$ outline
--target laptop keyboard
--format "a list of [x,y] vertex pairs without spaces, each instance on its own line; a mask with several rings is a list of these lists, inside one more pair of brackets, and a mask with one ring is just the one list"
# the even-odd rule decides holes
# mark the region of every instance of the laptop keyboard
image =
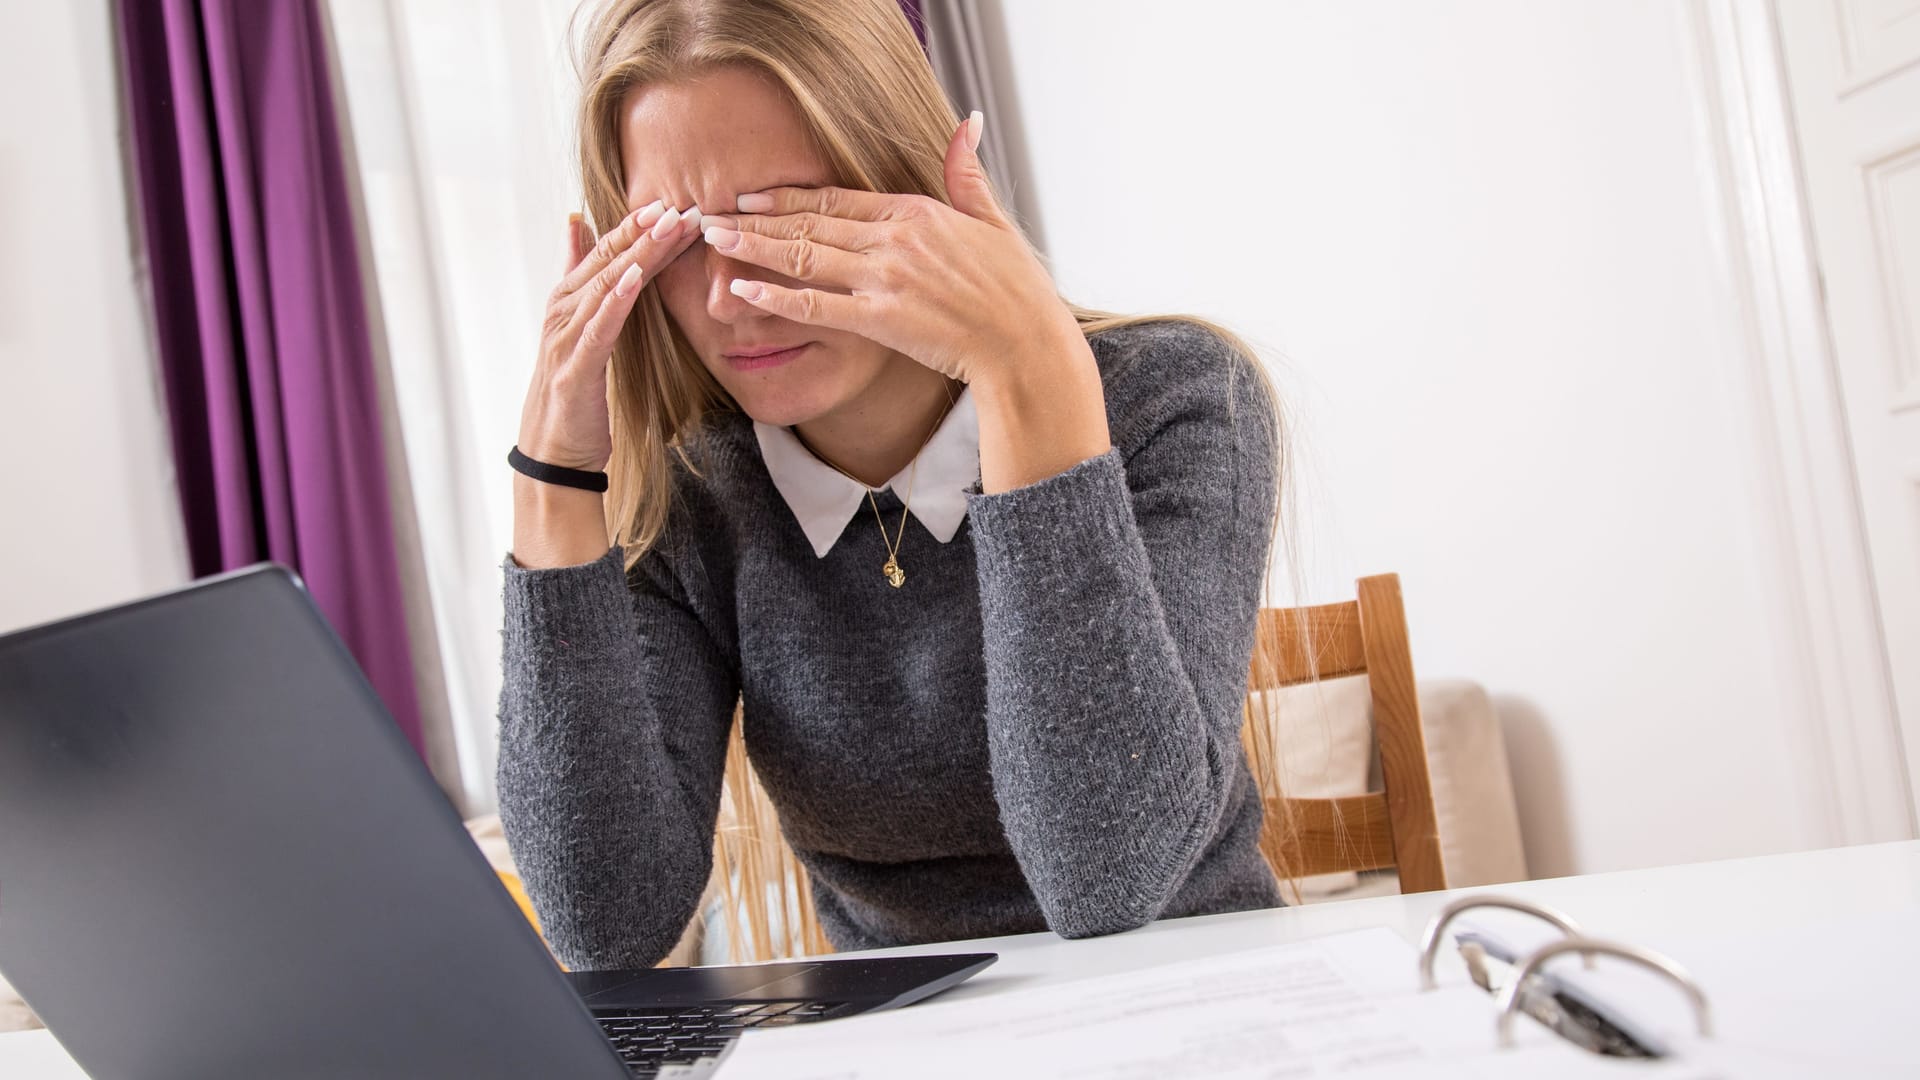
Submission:
[[775,1027],[829,1018],[844,1007],[843,1002],[806,1001],[765,1002],[594,1012],[595,1018],[635,1077],[652,1078],[667,1064],[690,1064],[720,1054],[740,1032],[750,1028]]

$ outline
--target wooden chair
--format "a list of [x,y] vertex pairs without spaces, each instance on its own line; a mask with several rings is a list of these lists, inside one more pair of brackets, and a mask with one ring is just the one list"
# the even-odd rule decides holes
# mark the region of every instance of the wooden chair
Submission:
[[1397,574],[1360,578],[1357,600],[1329,605],[1260,611],[1249,691],[1270,691],[1311,681],[1367,674],[1384,791],[1327,799],[1292,798],[1279,791],[1272,734],[1250,707],[1243,737],[1267,810],[1260,846],[1283,879],[1346,871],[1397,868],[1402,893],[1443,890],[1446,884],[1403,604]]
[[[1360,578],[1357,600],[1333,605],[1260,611],[1249,691],[1267,690],[1365,672],[1369,678],[1385,791],[1330,799],[1289,798],[1279,793],[1271,732],[1249,711],[1242,734],[1268,811],[1261,838],[1263,852],[1282,878],[1346,871],[1398,868],[1403,893],[1444,889],[1445,883],[1406,626],[1397,575]],[[778,830],[777,816],[747,759],[737,712],[729,750],[711,890],[721,898],[733,961],[754,961],[831,951],[816,921],[805,873]]]

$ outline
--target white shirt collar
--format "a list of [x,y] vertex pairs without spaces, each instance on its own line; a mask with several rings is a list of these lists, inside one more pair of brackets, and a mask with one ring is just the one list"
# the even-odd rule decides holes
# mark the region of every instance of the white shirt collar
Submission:
[[[979,436],[977,416],[969,389],[963,389],[945,418],[918,455],[918,475],[913,462],[875,492],[892,489],[904,499],[912,480],[910,515],[943,544],[952,540],[966,514],[966,495],[979,478]],[[768,473],[820,558],[826,556],[853,516],[862,511],[869,488],[814,457],[791,430],[754,421],[753,427]]]

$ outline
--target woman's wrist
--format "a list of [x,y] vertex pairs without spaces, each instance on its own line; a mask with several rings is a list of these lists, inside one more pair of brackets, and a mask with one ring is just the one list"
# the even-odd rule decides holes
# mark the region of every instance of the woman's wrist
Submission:
[[541,482],[523,474],[514,473],[514,560],[524,568],[539,569],[583,565],[604,557],[611,544],[607,536],[604,495],[596,492]]
[[969,384],[975,399],[979,423],[982,492],[993,494],[1025,486],[1058,474],[1111,449],[1103,390],[1096,361],[1083,335],[1078,335],[1036,355],[1012,358]]

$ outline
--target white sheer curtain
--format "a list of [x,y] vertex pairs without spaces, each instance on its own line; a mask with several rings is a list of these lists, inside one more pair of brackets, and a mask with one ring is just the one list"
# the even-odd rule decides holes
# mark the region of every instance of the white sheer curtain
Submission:
[[432,632],[444,671],[448,731],[438,733],[456,761],[437,770],[467,815],[493,809],[501,622],[499,564],[511,543],[510,471],[503,460],[513,440],[537,344],[542,302],[561,272],[567,214],[578,207],[571,115],[577,91],[567,34],[576,0],[330,0],[329,7],[392,377],[393,394],[415,506],[423,578],[407,584],[431,606]]

